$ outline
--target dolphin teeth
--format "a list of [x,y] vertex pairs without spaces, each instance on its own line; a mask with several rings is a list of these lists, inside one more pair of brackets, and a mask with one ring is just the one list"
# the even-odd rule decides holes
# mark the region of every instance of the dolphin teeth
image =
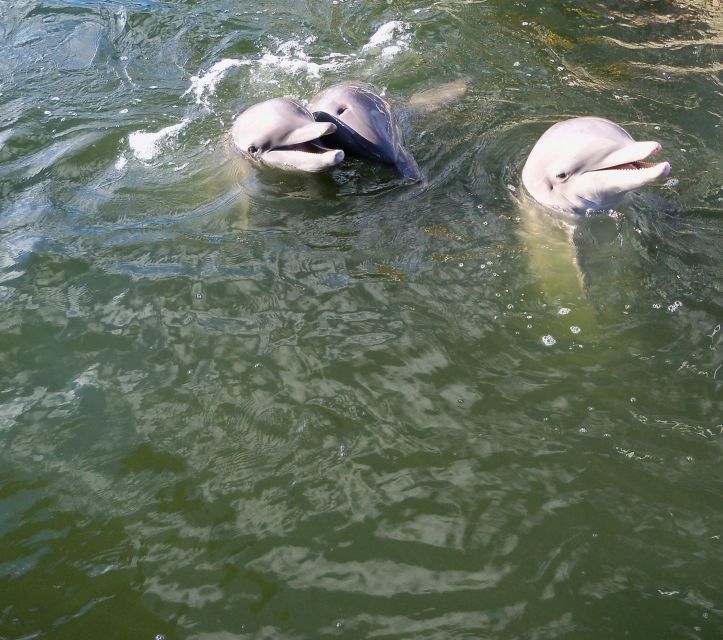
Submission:
[[294,151],[315,154],[322,154],[332,150],[332,149],[323,147],[316,141],[309,141],[307,142],[275,147],[274,150],[279,151]]
[[637,170],[650,168],[655,166],[660,163],[656,163],[644,161],[635,161],[627,163],[598,169],[594,171],[600,171],[623,170],[633,171]]

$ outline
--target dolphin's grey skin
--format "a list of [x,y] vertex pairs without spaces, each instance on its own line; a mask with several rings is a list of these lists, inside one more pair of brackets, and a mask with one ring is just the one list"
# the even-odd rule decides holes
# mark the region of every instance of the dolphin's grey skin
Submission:
[[625,193],[667,176],[670,170],[669,162],[652,163],[644,162],[645,158],[661,151],[661,145],[655,141],[636,142],[625,129],[606,119],[595,117],[579,117],[557,123],[548,129],[537,142],[530,153],[521,175],[522,182],[527,191],[536,201],[545,206],[576,213],[612,207]]
[[340,148],[349,156],[354,156],[382,164],[392,165],[403,178],[411,182],[422,181],[422,175],[416,162],[410,153],[404,148],[396,119],[389,104],[369,87],[360,83],[344,82],[330,87],[316,95],[309,103],[309,108],[318,122],[336,124],[336,131],[328,136],[325,141],[335,147]]
[[328,140],[329,135],[337,131],[334,123],[316,122],[310,112],[295,101],[288,98],[276,98],[253,105],[236,118],[231,129],[231,139],[237,150],[247,159],[264,165],[282,169],[306,172],[317,172],[339,164],[344,158],[344,152],[338,148],[324,148],[319,139]]

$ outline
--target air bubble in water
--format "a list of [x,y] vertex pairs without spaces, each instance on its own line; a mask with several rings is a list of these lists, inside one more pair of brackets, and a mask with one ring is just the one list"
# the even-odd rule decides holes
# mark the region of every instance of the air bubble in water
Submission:
[[556,341],[553,336],[548,334],[542,337],[542,343],[546,346],[552,346],[556,344]]
[[581,331],[580,327],[576,326],[572,326],[571,325],[570,330],[573,334],[579,334]]
[[562,316],[567,315],[569,314],[571,310],[570,309],[566,307],[563,307],[559,309],[558,314]]

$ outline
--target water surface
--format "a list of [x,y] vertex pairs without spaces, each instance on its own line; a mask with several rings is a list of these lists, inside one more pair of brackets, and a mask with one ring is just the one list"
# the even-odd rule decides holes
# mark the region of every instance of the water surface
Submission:
[[[720,638],[723,632],[721,351],[721,121],[723,25],[717,0],[638,2],[407,2],[51,1],[9,1],[0,5],[0,617],[1,638],[530,638]],[[249,170],[228,153],[226,134],[235,115],[257,101],[282,94],[305,101],[321,88],[348,77],[372,83],[395,103],[409,147],[427,178],[427,185],[405,186],[385,168],[352,161],[325,175],[305,176]],[[531,219],[518,201],[520,168],[537,137],[556,120],[585,113],[614,119],[639,139],[658,139],[674,169],[668,182],[641,190],[612,211],[579,219],[572,245],[551,218]],[[414,94],[460,78],[469,82],[467,96],[434,113],[407,113],[404,106]]]

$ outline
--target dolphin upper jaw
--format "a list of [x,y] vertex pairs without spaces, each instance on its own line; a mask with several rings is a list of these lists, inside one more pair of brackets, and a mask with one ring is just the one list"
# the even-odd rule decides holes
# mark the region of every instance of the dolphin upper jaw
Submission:
[[306,125],[294,128],[285,135],[275,142],[274,147],[278,148],[304,144],[313,142],[336,131],[336,126],[332,123],[322,123],[314,121]]

